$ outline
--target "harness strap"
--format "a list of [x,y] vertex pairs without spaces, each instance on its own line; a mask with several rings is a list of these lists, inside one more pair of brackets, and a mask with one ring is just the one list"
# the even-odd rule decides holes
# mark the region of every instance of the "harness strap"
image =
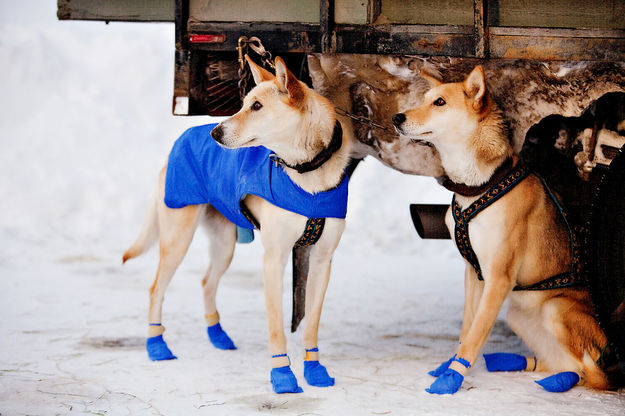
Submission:
[[[309,218],[306,223],[305,228],[303,233],[295,243],[294,248],[315,245],[320,238],[323,232],[325,224],[325,218]],[[243,201],[240,201],[240,209],[244,216],[253,224],[256,229],[260,230],[260,224]]]
[[469,221],[479,213],[510,191],[517,184],[531,173],[528,169],[523,166],[517,166],[510,171],[501,181],[492,187],[463,211],[457,202],[454,195],[452,201],[452,212],[455,223],[455,230],[454,234],[456,243],[461,255],[471,264],[476,271],[479,280],[483,280],[481,269],[476,255],[470,243],[468,225]]
[[325,218],[311,218],[307,220],[304,232],[294,245],[294,249],[295,248],[314,245],[318,241],[322,234],[325,224]]
[[541,176],[531,171],[525,166],[519,165],[511,170],[508,175],[479,198],[463,211],[454,196],[452,200],[452,214],[455,224],[454,236],[458,249],[463,257],[476,271],[478,280],[484,280],[477,256],[470,244],[468,223],[473,217],[503,196],[529,175],[533,174],[538,177],[547,193],[556,206],[566,225],[569,233],[571,260],[571,267],[570,271],[553,276],[536,283],[524,286],[516,286],[512,291],[533,290],[547,290],[568,287],[585,283],[580,268],[579,249],[576,237],[568,221],[566,214],[557,199]]

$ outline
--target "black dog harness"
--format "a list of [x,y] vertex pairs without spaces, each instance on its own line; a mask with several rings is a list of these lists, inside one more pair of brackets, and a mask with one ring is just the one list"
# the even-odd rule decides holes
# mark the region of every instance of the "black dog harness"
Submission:
[[[294,248],[309,246],[315,245],[322,235],[325,224],[325,218],[308,218],[305,227],[303,234],[299,238],[294,245]],[[240,204],[241,211],[250,222],[260,231],[260,224],[253,215],[242,200]]]
[[[462,257],[475,269],[479,281],[484,280],[478,259],[471,245],[469,237],[469,223],[471,219],[507,193],[523,180],[532,174],[538,177],[563,218],[569,232],[572,262],[570,271],[553,276],[531,285],[514,287],[513,291],[530,290],[544,290],[568,287],[584,283],[579,268],[580,263],[578,246],[574,234],[564,211],[542,177],[521,165],[513,168],[499,181],[463,211],[454,196],[452,200],[452,212],[455,224],[454,234],[457,247]],[[511,163],[507,160],[504,164]]]

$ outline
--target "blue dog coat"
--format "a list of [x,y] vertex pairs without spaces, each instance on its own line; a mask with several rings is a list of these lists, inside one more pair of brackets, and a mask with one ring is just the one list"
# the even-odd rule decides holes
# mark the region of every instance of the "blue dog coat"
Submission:
[[307,192],[291,181],[282,166],[277,166],[270,158],[272,151],[262,146],[249,148],[229,149],[222,147],[209,134],[217,124],[208,124],[191,128],[185,131],[175,143],[169,156],[166,177],[164,202],[170,208],[179,208],[189,205],[209,203],[233,223],[241,228],[254,229],[254,226],[241,211],[240,202],[248,195],[256,195],[281,208],[309,218],[345,218],[347,205],[348,181],[346,176],[337,187],[328,191],[312,194]]

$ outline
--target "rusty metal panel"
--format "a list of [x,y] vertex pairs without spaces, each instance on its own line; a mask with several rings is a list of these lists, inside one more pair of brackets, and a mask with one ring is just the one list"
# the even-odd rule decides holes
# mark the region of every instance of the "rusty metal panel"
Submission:
[[402,54],[446,55],[451,56],[474,56],[474,39],[471,32],[472,27],[446,27],[406,25],[388,27],[372,26],[363,31],[360,27],[340,26],[336,28],[337,44],[337,52],[344,53]]
[[601,61],[625,61],[625,31],[598,31],[574,30],[540,29],[490,28],[490,57],[498,58],[548,60]]
[[151,22],[174,22],[174,16],[175,0],[57,0],[57,16],[59,20],[89,20],[112,21]]

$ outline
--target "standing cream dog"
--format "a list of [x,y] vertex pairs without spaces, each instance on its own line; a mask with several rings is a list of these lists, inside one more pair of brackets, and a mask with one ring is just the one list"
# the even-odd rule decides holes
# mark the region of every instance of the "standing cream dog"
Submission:
[[[242,109],[209,132],[225,148],[248,148],[262,146],[274,152],[262,167],[276,177],[282,175],[294,193],[280,198],[288,200],[302,195],[317,204],[318,199],[338,188],[344,189],[344,206],[347,202],[345,170],[350,156],[350,142],[344,138],[332,104],[294,77],[280,58],[275,58],[276,77],[246,57],[257,86],[245,97]],[[234,344],[220,326],[216,303],[217,284],[230,264],[237,238],[237,228],[212,203],[190,204],[174,208],[167,205],[167,191],[170,172],[167,165],[161,172],[155,198],[151,203],[147,219],[137,240],[124,255],[124,262],[143,253],[158,238],[160,245],[160,258],[155,280],[150,292],[148,353],[153,360],[175,359],[162,338],[161,312],[164,293],[175,271],[185,255],[198,224],[204,224],[209,231],[211,264],[202,282],[209,338],[217,348],[234,349]],[[264,287],[269,335],[269,350],[272,357],[271,380],[275,393],[302,392],[291,370],[283,324],[282,297],[283,273],[294,243],[311,237],[303,231],[310,226],[310,218],[277,206],[254,193],[241,195],[246,217],[259,225],[264,251]],[[329,386],[335,383],[318,360],[318,329],[324,297],[329,279],[332,255],[344,231],[344,214],[325,218],[322,227],[313,221],[313,227],[322,232],[310,252],[310,263],[305,302],[306,325],[303,336],[306,351],[304,375],[309,385]],[[202,136],[201,146],[212,145],[213,141],[204,126],[189,130],[185,135]],[[199,184],[217,189],[225,185],[218,183]],[[321,206],[316,208],[322,212],[335,208]],[[212,178],[226,174],[225,170],[213,174]],[[199,170],[208,170],[213,166],[199,166]],[[239,182],[235,176],[234,183],[238,186]],[[173,164],[170,154],[169,168]]]
[[393,120],[397,132],[410,138],[430,141],[438,149],[447,177],[443,185],[454,192],[454,199],[446,217],[447,226],[466,262],[464,315],[459,345],[454,356],[430,374],[438,377],[428,391],[432,393],[453,394],[458,390],[469,367],[474,363],[492,328],[505,299],[509,297],[508,323],[535,353],[536,357],[525,357],[514,354],[501,353],[485,355],[488,371],[536,370],[559,373],[536,382],[549,391],[565,391],[580,381],[591,388],[604,389],[611,385],[600,365],[608,341],[597,323],[588,291],[584,288],[575,263],[573,235],[556,199],[539,177],[520,165],[511,145],[501,112],[487,92],[482,66],[477,66],[463,82],[445,84],[425,74],[432,85],[419,107],[394,115]]

